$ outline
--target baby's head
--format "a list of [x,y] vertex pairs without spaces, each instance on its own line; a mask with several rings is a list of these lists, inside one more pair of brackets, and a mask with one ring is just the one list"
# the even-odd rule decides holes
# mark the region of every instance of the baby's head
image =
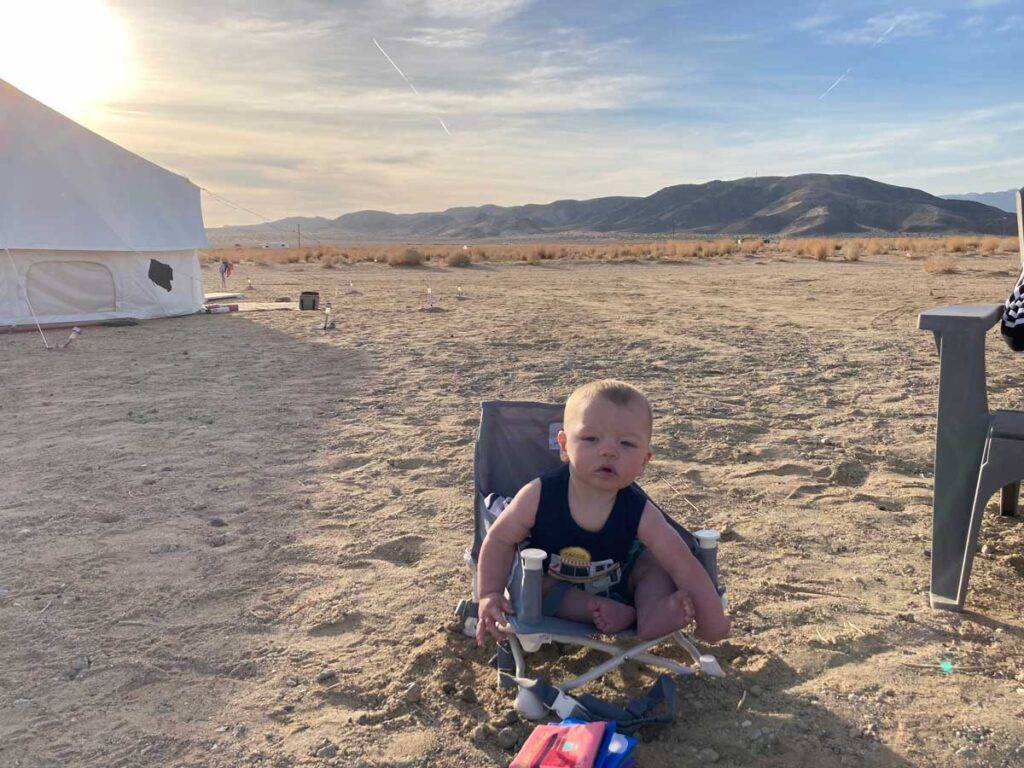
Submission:
[[612,379],[604,379],[585,384],[576,389],[567,399],[564,410],[564,423],[566,428],[579,417],[586,404],[595,399],[601,399],[627,410],[633,418],[642,423],[642,430],[649,442],[652,434],[653,414],[651,406],[646,396],[638,389],[624,382]]

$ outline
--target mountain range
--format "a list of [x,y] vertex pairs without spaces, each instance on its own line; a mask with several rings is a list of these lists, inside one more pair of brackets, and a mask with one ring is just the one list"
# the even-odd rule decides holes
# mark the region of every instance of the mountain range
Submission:
[[323,217],[294,217],[255,226],[231,226],[208,230],[212,243],[290,240],[292,244],[300,227],[303,237],[324,241],[427,240],[475,240],[558,237],[704,236],[709,235],[815,236],[972,233],[1012,236],[1016,233],[1015,215],[977,201],[943,199],[920,190],[886,184],[868,178],[845,175],[807,174],[785,177],[762,177],[669,186],[647,197],[615,196],[506,207],[494,205],[450,208],[440,212],[400,214],[371,210],[348,213],[331,220]]
[[1006,191],[996,192],[974,193],[942,195],[943,199],[954,200],[966,200],[978,202],[998,208],[1002,210],[1015,213],[1016,211],[1016,189],[1004,190]]

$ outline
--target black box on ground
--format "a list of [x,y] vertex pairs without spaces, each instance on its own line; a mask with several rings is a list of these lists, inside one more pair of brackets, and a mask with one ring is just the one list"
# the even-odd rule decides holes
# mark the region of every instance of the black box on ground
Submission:
[[299,302],[300,310],[319,310],[319,292],[306,291],[301,293]]

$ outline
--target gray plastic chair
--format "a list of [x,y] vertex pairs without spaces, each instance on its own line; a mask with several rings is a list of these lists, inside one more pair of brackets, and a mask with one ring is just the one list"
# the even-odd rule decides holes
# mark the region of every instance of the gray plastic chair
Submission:
[[[515,614],[507,619],[508,647],[499,646],[498,665],[500,687],[512,687],[526,678],[525,652],[533,652],[546,643],[576,644],[605,652],[612,657],[574,679],[555,686],[564,693],[581,686],[628,660],[632,659],[682,675],[698,673],[718,677],[723,673],[714,657],[700,652],[680,631],[655,640],[638,642],[632,629],[614,636],[634,643],[626,648],[599,638],[601,634],[593,625],[540,615],[540,578],[531,580],[524,570],[522,557],[517,557],[507,587],[507,593]],[[562,427],[563,405],[515,401],[486,401],[482,403],[480,429],[475,449],[475,534],[472,548],[466,552],[465,560],[474,572],[472,600],[461,601],[456,612],[465,619],[465,633],[470,636],[475,632],[477,599],[475,569],[480,547],[488,529],[497,517],[490,502],[495,496],[510,497],[531,480],[556,468],[561,464],[556,437]],[[700,560],[718,587],[714,547],[705,546],[704,533],[713,534],[711,544],[718,535],[713,532],[690,533],[666,516]],[[692,666],[649,653],[652,647],[670,640],[682,647],[692,659]],[[526,689],[521,688],[516,705],[525,716],[535,718],[543,714]]]
[[[933,331],[940,360],[938,412],[934,476],[930,603],[933,608],[962,611],[984,511],[990,496],[1002,488],[1001,513],[1012,515],[1017,513],[1020,480],[1024,478],[1024,411],[988,411],[985,362],[985,335],[1001,319],[1003,304],[976,304],[939,307],[920,313],[918,328]],[[1021,189],[1017,194],[1017,213],[1022,265],[1024,265],[1024,215]]]

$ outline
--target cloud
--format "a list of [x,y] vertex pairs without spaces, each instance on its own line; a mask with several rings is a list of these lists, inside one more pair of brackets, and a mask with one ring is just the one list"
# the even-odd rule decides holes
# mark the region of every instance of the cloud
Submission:
[[941,18],[941,14],[925,11],[909,11],[901,13],[877,15],[868,19],[859,25],[846,29],[831,29],[817,28],[813,30],[824,42],[855,45],[877,45],[885,40],[902,37],[924,37],[933,34],[935,22]]
[[794,24],[794,28],[800,31],[813,31],[828,26],[839,17],[831,14],[820,13],[812,16],[797,20]]
[[410,35],[393,37],[397,41],[435,48],[447,48],[456,49],[476,47],[486,39],[486,34],[483,30],[467,27],[452,28],[432,27],[416,28]]
[[1010,2],[1010,0],[969,0],[968,5],[973,8],[981,9],[998,6]]
[[1024,31],[1024,16],[1013,15],[1006,18],[1000,26],[996,28],[996,31],[1001,33],[1019,31]]
[[517,14],[530,4],[533,0],[384,0],[383,4],[402,16],[409,17],[423,16],[440,19],[456,19],[491,24],[506,20]]

